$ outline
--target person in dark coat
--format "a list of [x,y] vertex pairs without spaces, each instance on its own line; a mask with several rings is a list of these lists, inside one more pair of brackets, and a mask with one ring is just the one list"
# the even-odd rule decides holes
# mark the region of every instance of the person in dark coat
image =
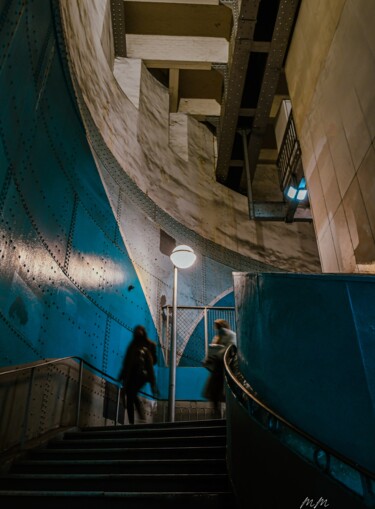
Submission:
[[139,325],[134,328],[133,338],[126,352],[119,378],[122,382],[122,399],[128,414],[129,423],[134,425],[135,408],[141,420],[145,419],[144,409],[141,401],[138,395],[139,392],[146,383],[150,383],[154,396],[157,393],[154,366],[157,361],[156,348],[156,344],[148,338],[146,330],[143,326]]
[[203,396],[213,403],[214,411],[214,416],[220,418],[221,416],[221,402],[225,402],[224,383],[224,354],[228,347],[233,344],[236,345],[236,333],[230,329],[229,323],[223,319],[218,319],[213,323],[217,333],[211,342],[209,355],[202,364],[210,371],[210,374],[203,391]]

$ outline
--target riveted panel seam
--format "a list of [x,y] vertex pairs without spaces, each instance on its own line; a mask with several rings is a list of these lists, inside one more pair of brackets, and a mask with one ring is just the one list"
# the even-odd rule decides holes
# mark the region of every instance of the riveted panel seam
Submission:
[[100,304],[78,283],[74,279],[64,268],[58,260],[49,246],[38,226],[33,216],[30,211],[15,175],[13,175],[15,182],[15,186],[20,197],[20,200],[29,219],[42,244],[67,278],[68,278],[79,291],[99,309],[108,316],[121,325],[127,329],[131,331],[134,330],[117,317],[107,310]]
[[11,5],[4,6],[3,10],[1,14],[0,23],[0,38],[3,42],[3,50],[0,56],[0,72],[7,57],[7,53],[10,47],[18,29],[19,25],[24,13],[26,6],[27,0],[22,0],[18,11],[15,12],[15,17],[16,19],[13,24],[15,26],[12,28],[4,35],[4,31],[7,19],[8,19],[8,13]]
[[65,257],[63,269],[67,274],[69,270],[69,264],[72,247],[72,240],[74,235],[74,231],[76,222],[77,214],[77,196],[75,193],[74,198],[74,200],[72,213],[71,220],[66,248],[66,252]]
[[[0,197],[0,212],[3,212],[3,210],[5,203],[6,197],[9,190],[12,179],[12,174],[11,165],[9,165],[7,170],[5,174],[5,176],[2,187],[1,186]],[[0,132],[0,136],[1,138],[1,134]]]
[[12,324],[1,310],[0,311],[0,316],[3,321],[7,327],[11,330],[14,335],[18,337],[21,341],[23,343],[39,358],[40,357],[40,353],[22,333]]
[[110,339],[111,327],[111,321],[107,314],[107,316],[105,330],[104,342],[103,349],[103,370],[106,371],[108,366],[108,356]]

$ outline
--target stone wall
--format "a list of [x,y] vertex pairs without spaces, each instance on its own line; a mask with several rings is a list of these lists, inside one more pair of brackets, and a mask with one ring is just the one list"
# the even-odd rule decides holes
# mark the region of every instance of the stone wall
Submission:
[[286,72],[298,132],[302,147],[302,154],[309,192],[322,268],[323,272],[375,272],[375,181],[374,177],[375,157],[375,34],[374,29],[375,11],[373,2],[368,0],[303,0],[287,61]]
[[[87,106],[106,144],[121,167],[151,199],[174,219],[203,237],[241,254],[285,270],[313,272],[320,271],[320,267],[313,226],[309,223],[255,222],[249,220],[247,198],[217,183],[215,177],[215,138],[205,126],[190,117],[186,124],[168,116],[169,91],[153,78],[142,64],[140,79],[139,104],[137,109],[134,90],[131,101],[124,91],[123,77],[117,81],[108,62],[108,45],[103,46],[103,34],[108,33],[109,28],[102,28],[108,21],[107,2],[96,0],[62,0],[61,5],[66,41],[71,62],[71,69],[76,78]],[[188,135],[185,141],[177,138]],[[178,147],[183,147],[180,155]]]

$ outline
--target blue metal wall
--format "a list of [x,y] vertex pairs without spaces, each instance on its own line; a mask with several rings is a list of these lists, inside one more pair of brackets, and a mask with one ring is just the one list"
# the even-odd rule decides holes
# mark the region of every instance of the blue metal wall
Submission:
[[260,398],[282,416],[328,445],[371,470],[375,471],[375,276],[345,275],[247,274],[235,273],[234,278],[235,295],[238,314],[237,325],[240,369]]
[[155,328],[140,284],[125,248],[86,139],[85,132],[72,95],[60,54],[52,4],[45,0],[1,0],[0,5],[0,206],[1,213],[0,252],[0,366],[9,366],[43,358],[73,355],[81,356],[99,368],[116,376],[133,328],[138,322],[145,325],[151,338],[157,340]]

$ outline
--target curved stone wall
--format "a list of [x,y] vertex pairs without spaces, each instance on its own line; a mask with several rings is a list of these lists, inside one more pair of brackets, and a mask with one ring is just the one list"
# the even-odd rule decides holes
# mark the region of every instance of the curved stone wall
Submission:
[[374,87],[375,71],[374,4],[366,0],[341,0],[334,2],[302,0],[301,6],[286,66],[286,75],[292,100],[298,135],[301,143],[303,161],[323,272],[364,273],[375,273],[375,208],[374,204],[375,184],[374,174],[375,158],[375,96]]
[[[61,0],[60,4],[71,71],[76,80],[79,91],[97,129],[117,164],[148,197],[174,220],[209,241],[240,254],[284,270],[311,272],[320,271],[313,226],[308,223],[253,222],[248,219],[247,199],[215,181],[215,139],[206,127],[190,118],[185,122],[177,122],[175,117],[171,120],[168,113],[168,91],[150,75],[144,65],[140,66],[139,102],[129,99],[115,76],[107,45],[103,45],[103,33],[108,34],[110,23],[108,2],[96,0]],[[186,141],[181,143],[181,133],[176,135],[176,128],[186,132]]]

